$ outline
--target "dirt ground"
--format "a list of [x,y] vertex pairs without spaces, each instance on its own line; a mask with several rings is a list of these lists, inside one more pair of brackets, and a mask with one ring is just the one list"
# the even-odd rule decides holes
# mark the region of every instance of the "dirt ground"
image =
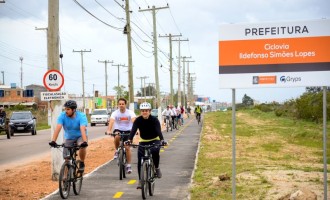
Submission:
[[[42,198],[58,189],[58,181],[51,181],[51,162],[50,153],[43,156],[37,161],[33,161],[22,166],[16,166],[5,169],[0,169],[0,200],[15,200],[38,199]],[[97,167],[107,162],[112,159],[114,154],[114,148],[112,136],[98,140],[89,142],[88,151],[85,164],[86,162],[85,173],[88,173],[92,171]]]

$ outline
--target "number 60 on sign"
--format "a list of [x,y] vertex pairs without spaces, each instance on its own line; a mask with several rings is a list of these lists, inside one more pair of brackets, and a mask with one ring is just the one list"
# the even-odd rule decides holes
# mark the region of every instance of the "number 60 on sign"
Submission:
[[45,87],[46,87],[48,91],[59,91],[62,87],[64,84],[64,78],[61,72],[57,70],[50,70],[46,72],[43,78],[43,82]]

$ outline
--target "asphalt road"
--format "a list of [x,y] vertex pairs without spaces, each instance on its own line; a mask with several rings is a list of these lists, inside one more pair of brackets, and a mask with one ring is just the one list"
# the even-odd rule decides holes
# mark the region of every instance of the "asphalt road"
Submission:
[[[31,135],[31,133],[16,133],[10,138],[12,139],[7,139],[6,135],[0,135],[0,169],[10,165],[14,165],[30,161],[39,157],[47,153],[50,153],[50,148],[48,144],[51,138],[51,134],[50,129],[44,130],[37,131],[37,135]],[[106,126],[102,125],[92,126],[94,127],[88,126],[88,136],[89,140],[97,139],[98,138],[105,137]]]
[[[154,196],[148,196],[148,199],[155,199],[159,200],[172,199],[179,199],[177,200],[189,199],[189,187],[191,182],[191,178],[194,168],[201,130],[201,126],[197,124],[195,119],[190,118],[179,131],[163,132],[165,138],[169,143],[168,147],[163,150],[160,155],[160,167],[162,171],[163,177],[156,180],[155,191]],[[74,195],[71,188],[69,199],[111,199],[115,198],[120,199],[142,199],[141,190],[136,189],[138,179],[137,168],[137,149],[133,149],[132,164],[133,174],[127,175],[126,179],[119,180],[119,170],[115,160],[112,160],[96,169],[92,172],[84,176],[82,189],[80,195]],[[58,190],[43,199],[61,199]]]

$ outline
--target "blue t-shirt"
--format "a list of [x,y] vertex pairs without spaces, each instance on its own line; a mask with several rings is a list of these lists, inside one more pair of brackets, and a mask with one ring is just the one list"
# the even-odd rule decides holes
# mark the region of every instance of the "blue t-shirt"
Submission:
[[[65,112],[62,112],[58,118],[57,121],[57,123],[62,125],[64,130],[64,138],[67,139],[79,139],[77,138],[81,137],[80,126],[86,126],[86,128],[88,124],[86,115],[84,113],[77,111],[76,112],[76,116],[73,118],[68,117]],[[87,128],[86,130],[86,136],[87,134]]]

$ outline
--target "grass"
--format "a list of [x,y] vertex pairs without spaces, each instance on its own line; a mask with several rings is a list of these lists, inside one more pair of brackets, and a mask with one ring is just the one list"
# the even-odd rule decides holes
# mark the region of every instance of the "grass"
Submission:
[[[272,170],[300,170],[305,172],[318,173],[323,171],[322,136],[322,125],[304,121],[299,121],[288,118],[276,117],[272,112],[266,113],[257,110],[244,110],[237,111],[236,122],[236,199],[271,199],[268,192],[275,186],[262,174]],[[193,178],[193,186],[191,189],[191,200],[205,199],[209,200],[222,199],[232,199],[232,138],[232,112],[211,112],[205,114],[201,142],[201,147],[198,156],[197,168]],[[323,187],[322,181],[317,178],[310,178],[307,182],[320,185],[321,191]],[[219,176],[226,175],[230,177],[230,180],[220,181]],[[329,162],[330,150],[327,148],[328,164]],[[326,146],[330,147],[329,139]],[[274,192],[273,195],[278,195],[278,192]]]

